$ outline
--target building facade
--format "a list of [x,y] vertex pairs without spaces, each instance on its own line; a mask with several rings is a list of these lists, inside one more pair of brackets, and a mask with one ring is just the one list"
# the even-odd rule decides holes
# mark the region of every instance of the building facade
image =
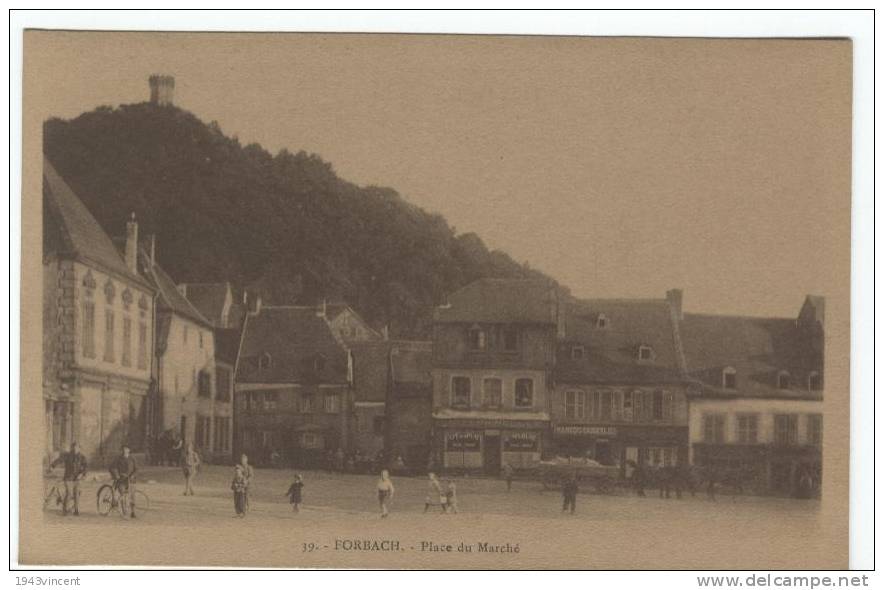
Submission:
[[140,251],[140,273],[157,291],[156,360],[154,371],[155,391],[152,433],[155,439],[174,433],[186,444],[191,442],[206,460],[212,460],[216,435],[222,441],[231,436],[229,427],[225,432],[222,422],[225,416],[231,416],[230,403],[217,400],[215,393],[215,340],[212,325],[178,290],[174,281],[158,264],[155,257],[153,238]]
[[691,460],[694,465],[715,471],[721,479],[736,478],[755,490],[781,494],[794,494],[801,486],[818,494],[821,477],[821,454],[823,423],[823,337],[824,301],[821,297],[808,296],[797,318],[763,318],[686,314],[681,328],[688,373],[694,383],[691,394],[689,424]]
[[432,371],[433,365],[432,342],[414,341],[392,341],[389,355],[390,385],[387,396],[386,444],[387,454],[391,458],[401,457],[409,471],[421,471],[427,468],[433,458],[432,447]]
[[446,469],[475,470],[497,475],[505,462],[517,469],[534,467],[540,462],[550,421],[548,407],[555,356],[559,297],[553,286],[544,281],[489,279],[480,279],[450,295],[448,303],[435,309],[433,333],[432,401],[434,461]]
[[671,290],[665,299],[598,299],[569,301],[564,307],[564,333],[560,334],[556,359],[555,388],[551,405],[552,425],[552,452],[559,455],[591,458],[602,464],[619,466],[625,477],[639,464],[656,467],[686,464],[688,459],[688,409],[684,363],[680,348],[678,331],[681,314],[681,291]]
[[323,465],[330,451],[351,451],[350,424],[353,404],[352,393],[352,364],[349,352],[334,335],[321,310],[314,307],[284,306],[263,306],[258,298],[247,313],[234,377],[235,415],[235,453],[245,452],[256,464],[285,464],[305,467]]
[[148,394],[151,389],[154,329],[154,289],[136,272],[138,229],[134,219],[127,224],[127,236],[124,255],[120,255],[110,238],[48,161],[44,160],[43,183],[44,229],[43,262],[43,395],[45,403],[45,455],[51,460],[76,440],[91,463],[101,465],[118,454],[120,445],[127,443],[136,453],[145,449],[148,427]]
[[214,402],[210,428],[211,435],[206,450],[214,462],[228,462],[233,460],[233,429],[234,415],[233,392],[233,376],[241,338],[246,306],[235,297],[230,282],[218,282],[216,283],[186,283],[178,285],[178,290],[197,311],[211,324],[214,340]]

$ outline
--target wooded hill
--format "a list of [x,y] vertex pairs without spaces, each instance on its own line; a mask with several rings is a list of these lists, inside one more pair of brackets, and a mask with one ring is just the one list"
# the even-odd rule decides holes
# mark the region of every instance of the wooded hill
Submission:
[[444,302],[446,294],[480,277],[545,278],[542,274],[512,260],[506,253],[489,250],[475,233],[457,234],[444,218],[410,204],[391,188],[357,186],[338,177],[332,166],[313,153],[282,151],[274,156],[257,144],[241,145],[237,138],[227,137],[216,123],[206,124],[192,114],[177,108],[143,103],[114,108],[102,107],[71,120],[51,119],[44,124],[44,152],[110,235],[122,235],[128,215],[135,211],[142,236],[155,232],[159,262],[177,282],[231,281],[238,288],[249,286],[261,292],[265,300],[277,304],[312,304],[323,300],[348,302],[375,326],[389,325],[392,336],[427,337],[432,307]]

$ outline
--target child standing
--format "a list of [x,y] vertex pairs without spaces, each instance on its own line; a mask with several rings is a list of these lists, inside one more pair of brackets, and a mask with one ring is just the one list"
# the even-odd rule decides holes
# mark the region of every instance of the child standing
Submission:
[[446,501],[446,507],[448,512],[456,514],[458,513],[457,503],[456,486],[454,480],[449,480],[447,488],[445,495]]
[[304,485],[302,477],[300,474],[295,474],[294,479],[286,494],[288,496],[294,512],[299,512],[302,501],[302,490]]
[[395,490],[387,470],[382,470],[377,485],[377,491],[379,504],[381,511],[381,517],[386,518],[389,513],[389,504],[393,496]]
[[231,489],[234,495],[234,505],[237,516],[241,518],[245,516],[245,510],[247,483],[242,466],[236,464],[234,476],[231,485]]

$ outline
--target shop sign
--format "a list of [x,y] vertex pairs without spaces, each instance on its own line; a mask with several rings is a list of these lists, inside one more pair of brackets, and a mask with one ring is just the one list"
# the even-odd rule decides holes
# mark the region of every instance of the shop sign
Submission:
[[504,441],[503,450],[514,452],[529,452],[537,450],[537,433],[531,432],[515,432],[507,434]]
[[616,437],[618,428],[609,426],[566,425],[557,425],[554,429],[555,434],[560,435],[570,435],[574,436],[589,435],[597,435]]
[[471,452],[479,452],[481,436],[478,432],[451,432],[446,434],[446,451]]

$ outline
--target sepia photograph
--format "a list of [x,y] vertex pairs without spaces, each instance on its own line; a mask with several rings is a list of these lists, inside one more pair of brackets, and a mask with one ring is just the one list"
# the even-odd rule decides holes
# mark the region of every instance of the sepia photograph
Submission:
[[19,562],[24,566],[83,566],[379,569],[788,570],[848,568],[850,431],[852,42],[850,38],[753,38],[241,32],[25,30],[23,44],[21,366],[19,425]]

